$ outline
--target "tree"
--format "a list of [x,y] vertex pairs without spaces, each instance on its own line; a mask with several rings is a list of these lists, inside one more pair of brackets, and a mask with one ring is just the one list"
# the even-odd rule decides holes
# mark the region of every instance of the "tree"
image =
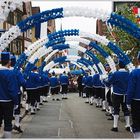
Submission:
[[[109,38],[109,40],[115,41],[116,44],[129,56],[134,64],[136,64],[136,58],[137,54],[140,49],[140,42],[137,38],[136,40],[135,38],[124,31],[116,27],[113,27],[112,31],[113,35],[114,36],[110,35]],[[116,12],[116,13],[121,15],[125,17],[133,22],[139,26],[140,26],[137,22],[137,18],[135,16],[132,12],[131,6],[133,6],[133,4],[126,3],[121,5],[120,4],[117,8],[119,9]],[[135,4],[136,6],[136,3]]]

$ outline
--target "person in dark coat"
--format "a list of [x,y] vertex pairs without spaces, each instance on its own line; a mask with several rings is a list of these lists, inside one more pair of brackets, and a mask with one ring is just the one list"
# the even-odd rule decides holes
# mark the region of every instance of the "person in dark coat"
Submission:
[[79,75],[77,81],[78,85],[79,97],[82,97],[83,92],[83,88],[82,81],[83,75]]

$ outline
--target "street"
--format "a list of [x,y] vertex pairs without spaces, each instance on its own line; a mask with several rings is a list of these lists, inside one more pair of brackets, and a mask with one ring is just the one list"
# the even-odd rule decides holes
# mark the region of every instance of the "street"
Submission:
[[112,127],[113,121],[108,121],[106,115],[105,117],[105,113],[101,111],[101,108],[96,108],[94,105],[92,106],[85,104],[85,99],[83,98],[78,97],[78,94],[72,93],[68,94],[69,99],[68,100],[56,101],[52,101],[50,97],[48,104],[47,102],[43,104],[45,105],[41,106],[41,110],[37,112],[38,113],[34,116],[27,115],[23,121],[22,123],[22,127],[24,127],[24,131],[22,135],[19,135],[15,134],[14,137],[29,138],[132,138],[132,134],[131,133],[126,131],[124,127],[125,125],[123,117],[122,113],[121,115],[119,123],[119,131],[118,133],[110,131]]

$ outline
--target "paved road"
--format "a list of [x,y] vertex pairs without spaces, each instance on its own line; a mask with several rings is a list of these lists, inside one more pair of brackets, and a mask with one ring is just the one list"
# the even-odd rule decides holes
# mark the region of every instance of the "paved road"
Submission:
[[26,123],[24,133],[19,137],[24,138],[132,138],[132,134],[124,129],[124,126],[123,117],[120,118],[119,127],[119,131],[118,133],[112,132],[110,130],[112,126],[113,121],[108,121],[106,115],[105,117],[105,113],[101,111],[101,109],[95,107],[94,105],[92,106],[89,105],[84,103],[85,99],[81,98],[78,97],[78,94],[71,93],[68,100],[58,101],[50,101],[41,107],[41,110],[37,112],[38,113],[27,122],[29,123],[24,122],[22,123]]

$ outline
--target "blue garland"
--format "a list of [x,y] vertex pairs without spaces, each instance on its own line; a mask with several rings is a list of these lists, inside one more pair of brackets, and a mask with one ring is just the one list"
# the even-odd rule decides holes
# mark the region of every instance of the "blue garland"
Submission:
[[70,44],[60,44],[52,46],[53,50],[58,50],[56,49],[61,50],[62,50],[70,48],[69,45]]
[[105,58],[107,58],[109,55],[106,51],[94,42],[90,42],[89,46],[90,46],[95,49]]
[[47,48],[54,45],[62,43],[60,44],[64,44],[65,42],[65,38],[64,37],[62,38],[58,38],[55,40],[51,40],[49,41],[45,44],[46,48]]
[[93,62],[88,60],[84,58],[81,58],[81,61],[85,62],[92,66],[95,64]]
[[61,57],[60,57],[53,60],[54,62],[55,63],[59,63],[57,62],[61,63],[66,62],[64,61],[68,58],[65,56]]
[[34,63],[31,63],[29,62],[26,67],[24,71],[24,76],[26,79],[29,75],[31,71],[34,67],[36,63],[38,60],[37,58]]
[[138,39],[140,39],[140,28],[135,24],[129,20],[124,17],[120,15],[118,15],[114,13],[112,13],[110,18],[107,22],[111,24],[112,25],[114,25],[125,31],[131,35]]
[[24,63],[26,61],[27,57],[25,53],[22,53],[19,57],[14,67],[14,70],[20,70],[20,68]]
[[51,41],[56,39],[59,38],[67,36],[78,36],[79,34],[79,30],[75,29],[71,29],[73,30],[67,30],[55,32],[51,34],[48,35],[48,39]]
[[124,54],[126,53],[122,53],[124,52],[120,49],[122,48],[117,47],[116,45],[111,42],[109,42],[108,47],[116,53],[120,60],[121,59],[124,61],[125,65],[129,64],[131,62],[128,56]]
[[30,17],[29,17],[26,19],[18,23],[17,25],[17,27],[18,25],[21,30],[21,32],[24,32],[39,24],[40,23],[46,22],[53,19],[62,18],[63,16],[63,8],[58,8],[56,9],[48,10],[41,13],[36,14]]

